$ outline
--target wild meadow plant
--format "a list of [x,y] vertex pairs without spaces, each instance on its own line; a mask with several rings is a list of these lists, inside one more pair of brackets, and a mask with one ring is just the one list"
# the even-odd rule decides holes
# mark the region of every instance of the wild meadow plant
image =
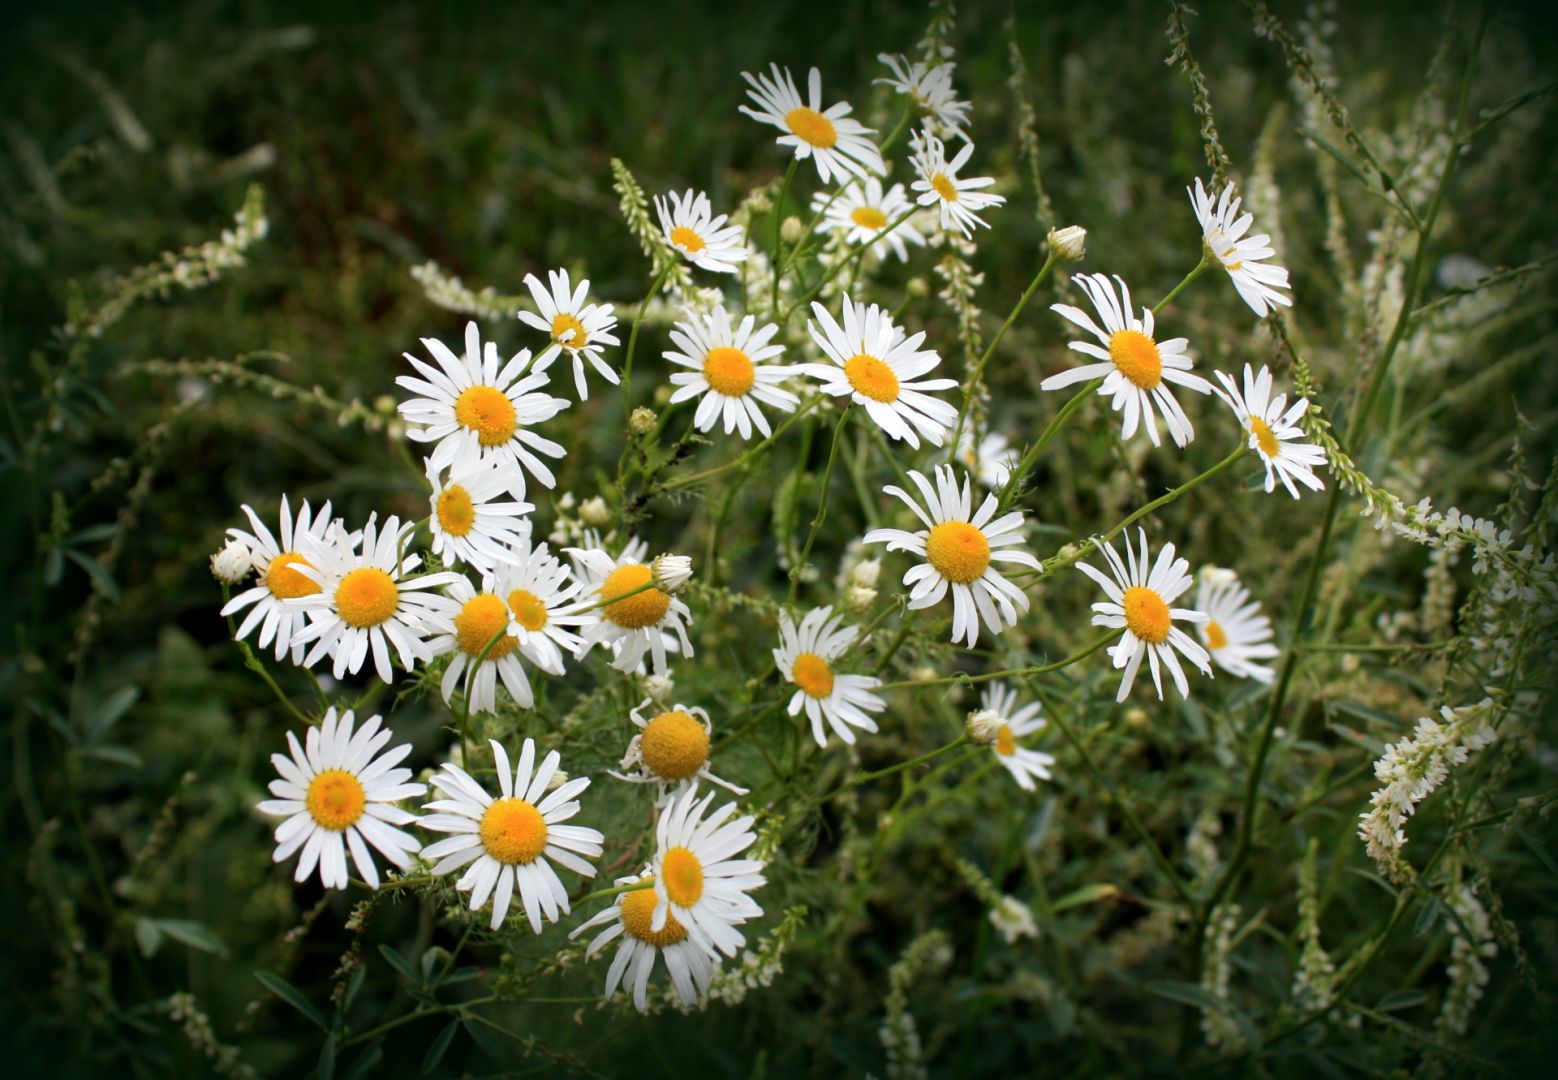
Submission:
[[[72,1041],[72,1066],[229,1075],[623,1071],[876,1074],[1500,1071],[1543,1059],[1554,960],[1551,699],[1558,592],[1552,390],[1548,247],[1499,268],[1446,247],[1491,233],[1455,196],[1531,134],[1552,86],[1493,96],[1488,57],[1510,34],[1489,12],[1451,10],[1411,115],[1357,120],[1334,58],[1343,13],[1323,3],[1292,24],[1248,0],[1236,31],[1291,80],[1244,160],[1217,124],[1227,83],[1197,59],[1194,11],[1167,5],[1167,62],[1202,161],[1129,181],[1159,191],[1152,258],[1115,216],[1068,213],[1066,192],[1118,183],[1097,127],[1042,137],[1021,21],[1004,22],[1002,100],[963,96],[967,24],[939,0],[921,39],[889,54],[852,102],[803,57],[723,72],[713,94],[747,126],[749,188],[643,183],[628,148],[601,165],[637,262],[594,277],[591,250],[564,250],[508,285],[473,288],[429,259],[404,260],[412,328],[367,385],[324,362],[294,382],[281,351],[163,360],[114,345],[134,309],[247,273],[271,225],[259,184],[220,237],[71,293],[63,321],[26,376],[7,365],[7,470],[32,539],[14,633],[13,803],[30,831],[19,869],[54,969],[24,979]],[[157,478],[203,464],[173,455],[173,432],[216,397],[275,402],[278,441],[327,417],[351,436],[242,504],[174,508]],[[178,531],[216,544],[203,597],[144,669],[98,659],[128,572],[121,557],[136,533]],[[85,468],[126,381],[179,387],[164,416],[123,452]],[[45,207],[61,167],[13,123],[7,145]],[[129,147],[151,138],[109,82],[72,55]],[[6,211],[12,252],[28,251],[25,213]],[[56,599],[78,570],[83,600],[68,618]]]

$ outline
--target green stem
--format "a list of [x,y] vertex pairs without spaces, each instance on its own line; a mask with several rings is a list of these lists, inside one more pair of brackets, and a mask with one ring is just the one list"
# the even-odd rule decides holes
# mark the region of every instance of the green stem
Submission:
[[653,881],[639,881],[595,890],[569,902],[573,906],[578,906],[596,900],[615,896],[623,893],[648,889],[653,887]]
[[842,435],[853,408],[853,402],[846,405],[835,427],[825,470],[821,483],[822,488],[816,513],[811,523],[806,542],[799,559],[790,569],[791,581],[786,605],[794,606],[799,586],[819,529],[826,516],[831,477],[834,470]]
[[1070,399],[1046,426],[1035,443],[1024,455],[1010,474],[1000,496],[998,513],[1006,511],[1021,486],[1021,481],[1033,467],[1048,444],[1088,397],[1100,387],[1104,380],[1100,378],[1087,383]]
[[846,791],[862,784],[888,776],[927,762],[943,754],[970,743],[967,734],[963,734],[951,742],[933,750],[908,760],[880,770],[860,774],[823,795],[817,796],[814,800],[814,805],[827,802]]
[[782,250],[782,224],[784,217],[784,204],[790,184],[799,164],[799,157],[792,157],[784,175],[779,194],[774,204],[773,252],[771,261],[772,271],[772,282],[770,312],[775,315],[778,310],[779,287],[783,272],[781,256]]
[[819,394],[807,399],[776,428],[771,435],[728,463],[695,473],[674,478],[661,485],[665,490],[671,490],[708,480],[732,469],[745,467],[790,427],[815,406],[825,399],[824,395]]
[[631,413],[631,380],[633,363],[640,327],[649,303],[660,291],[675,264],[668,260],[666,265],[654,280],[638,308],[632,323],[621,376],[623,392],[623,422],[625,426]]
[[906,680],[881,684],[871,689],[877,691],[896,689],[917,689],[944,685],[982,682],[1002,678],[1035,676],[1059,670],[1082,660],[1108,645],[1121,636],[1124,630],[1115,630],[1097,639],[1079,652],[1058,661],[1043,665],[994,671],[976,675],[961,673],[952,676],[927,680]]
[[806,294],[798,299],[787,308],[779,322],[781,327],[785,326],[796,311],[815,297],[829,281],[856,259],[861,258],[870,247],[894,231],[908,220],[920,209],[916,206],[895,219],[869,239],[846,251]]
[[914,103],[912,99],[906,102],[905,108],[896,125],[880,145],[879,149],[885,155],[895,143],[907,127],[914,113]]
[[1213,258],[1209,251],[1203,250],[1202,260],[1166,295],[1151,309],[1155,316],[1188,285],[1212,266]]

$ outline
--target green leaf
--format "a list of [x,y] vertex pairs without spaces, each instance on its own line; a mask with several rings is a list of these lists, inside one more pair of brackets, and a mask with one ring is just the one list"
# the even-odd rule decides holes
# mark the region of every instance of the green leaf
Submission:
[[84,528],[67,536],[64,542],[71,545],[81,545],[102,542],[112,537],[119,527],[113,522],[106,522]]
[[429,1046],[421,1065],[421,1074],[425,1076],[430,1075],[434,1072],[445,1055],[452,1041],[460,1026],[460,1020],[452,1020],[442,1029]]
[[86,729],[89,742],[97,742],[139,700],[141,693],[139,688],[133,685],[123,687],[109,695],[91,712]]
[[94,581],[101,592],[111,601],[117,601],[120,596],[119,587],[108,570],[95,558],[77,550],[68,548],[63,550],[66,556],[83,568]]
[[1201,1009],[1210,1010],[1220,1010],[1225,1006],[1198,984],[1178,981],[1157,980],[1146,984],[1144,988],[1150,993]]
[[382,957],[398,972],[413,983],[420,985],[423,981],[417,974],[409,962],[396,950],[388,944],[381,943],[377,948]]
[[426,983],[431,981],[435,970],[447,961],[449,955],[448,951],[440,946],[432,946],[423,953],[420,959],[420,965],[422,972],[422,978],[412,980],[421,983]]
[[350,1010],[361,990],[366,974],[366,966],[359,964],[349,977],[346,990],[340,1012],[344,1014]]
[[143,917],[136,920],[134,934],[138,945],[143,955],[148,958],[154,956],[161,944],[162,935],[155,920]]
[[1413,937],[1420,937],[1432,930],[1437,925],[1441,900],[1436,896],[1431,896],[1420,910],[1414,924]]
[[328,1030],[328,1025],[323,1017],[300,990],[279,976],[265,971],[256,971],[255,976],[269,991],[301,1013],[323,1030]]
[[469,1020],[460,1021],[466,1032],[482,1051],[490,1058],[497,1061],[498,1057],[497,1048],[488,1033],[480,1027],[479,1023]]
[[1091,885],[1084,886],[1065,895],[1054,902],[1051,908],[1052,913],[1058,913],[1076,907],[1102,900],[1117,898],[1121,892],[1115,885],[1104,883],[1096,883]]
[[332,1033],[327,1036],[322,1047],[316,1072],[317,1080],[333,1080],[335,1068],[336,1052],[336,1036]]
[[113,745],[105,746],[88,746],[80,748],[79,753],[83,756],[88,756],[137,769],[143,765],[142,759],[133,751],[127,748]]
[[382,1061],[384,1052],[382,1039],[376,1039],[353,1061],[352,1065],[346,1072],[340,1080],[359,1080],[363,1077],[370,1075]]
[[1517,824],[1512,827],[1532,850],[1551,874],[1558,877],[1558,864],[1554,860],[1551,854],[1544,846],[1540,838],[1523,826]]
[[1427,994],[1421,989],[1410,988],[1393,991],[1381,999],[1374,1007],[1377,1012],[1390,1012],[1414,1007],[1423,1003],[1427,1000]]
[[193,949],[225,957],[228,952],[227,947],[217,934],[204,924],[197,921],[178,919],[156,919],[152,920],[161,932]]
[[1347,872],[1351,873],[1375,884],[1393,898],[1398,897],[1398,890],[1376,874],[1372,872],[1359,867],[1346,867]]

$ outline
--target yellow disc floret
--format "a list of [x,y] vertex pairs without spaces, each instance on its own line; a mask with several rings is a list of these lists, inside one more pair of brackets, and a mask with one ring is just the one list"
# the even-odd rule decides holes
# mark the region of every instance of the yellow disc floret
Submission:
[[1216,620],[1209,620],[1205,626],[1203,632],[1208,647],[1213,650],[1219,650],[1227,646],[1228,640],[1226,632]]
[[461,393],[455,403],[455,419],[463,426],[477,433],[480,445],[487,447],[502,445],[512,438],[517,427],[517,415],[513,404],[504,393],[491,386],[480,385],[468,388]]
[[1269,458],[1274,458],[1278,455],[1279,443],[1268,424],[1259,417],[1251,416],[1248,421],[1250,433],[1255,437],[1260,452]]
[[310,783],[306,792],[305,805],[311,817],[322,828],[333,831],[341,831],[356,823],[365,811],[366,794],[362,784],[354,774],[341,769],[328,769],[317,774]]
[[810,697],[820,699],[828,697],[831,693],[834,683],[835,677],[829,662],[818,654],[807,652],[796,657],[792,673],[792,682]]
[[710,739],[705,727],[693,716],[683,710],[672,710],[657,715],[646,726],[640,737],[640,753],[645,764],[655,775],[665,780],[680,781],[694,777],[709,759]]
[[363,567],[351,571],[344,576],[336,590],[336,608],[340,618],[350,626],[361,629],[379,625],[386,621],[395,613],[398,603],[398,588],[394,580],[386,571],[371,567]]
[[953,582],[968,584],[981,578],[990,563],[990,545],[983,532],[967,522],[950,521],[936,525],[930,532],[926,542],[927,559],[942,577]]
[[1136,586],[1125,589],[1122,603],[1128,629],[1138,638],[1151,644],[1161,644],[1169,637],[1171,620],[1169,608],[1158,593],[1150,588]]
[[528,630],[533,632],[542,630],[547,624],[549,616],[546,605],[536,594],[524,589],[516,589],[509,593],[508,604],[518,621]]
[[571,350],[583,349],[588,340],[584,326],[578,318],[571,314],[564,313],[555,317],[552,323],[551,334],[553,341]]
[[1003,724],[998,731],[993,744],[994,751],[1003,756],[1011,756],[1016,752],[1017,746],[1016,737],[1009,724]]
[[866,397],[879,402],[888,403],[896,401],[899,396],[899,380],[888,364],[875,357],[862,353],[854,356],[845,362],[844,371],[849,382],[855,390]]
[[450,484],[439,495],[436,501],[435,513],[440,526],[443,531],[453,536],[462,537],[468,534],[474,526],[476,517],[475,505],[469,492],[462,485]]
[[[688,934],[684,927],[668,911],[663,929],[657,932],[651,930],[653,916],[658,900],[653,888],[638,888],[624,894],[619,907],[620,915],[624,929],[631,936],[658,948],[663,948],[686,940]],[[653,879],[644,879],[643,884],[651,883]]]
[[[465,603],[454,619],[457,642],[462,652],[473,658],[480,656],[494,637],[507,629],[509,618],[509,608],[499,596],[489,593],[480,593]],[[517,638],[504,632],[485,654],[488,660],[497,660],[507,655],[517,647]]]
[[547,845],[548,831],[541,813],[530,802],[517,798],[502,798],[493,802],[483,814],[479,828],[481,840],[487,853],[501,863],[508,865],[532,863],[541,855]]
[[887,216],[879,209],[868,206],[861,206],[852,211],[851,220],[860,227],[872,230],[878,230],[886,226],[888,222]]
[[321,585],[294,568],[295,565],[312,566],[301,554],[292,551],[283,553],[270,561],[264,576],[265,584],[273,596],[279,599],[297,598],[321,592]]
[[661,867],[667,894],[672,904],[686,908],[693,908],[703,894],[704,878],[702,863],[692,851],[680,845],[670,849],[663,858]]
[[930,182],[932,188],[945,202],[956,202],[958,198],[958,191],[954,183],[943,173],[938,172],[931,177]]
[[786,112],[786,122],[791,132],[813,147],[830,148],[836,144],[838,136],[836,128],[832,121],[816,110],[806,107],[800,107]]
[[1137,387],[1148,391],[1154,388],[1161,382],[1162,362],[1159,350],[1154,340],[1142,332],[1127,329],[1112,333],[1108,347],[1111,358],[1118,371]]
[[[634,592],[652,581],[652,572],[649,566],[642,564],[627,564],[616,569],[607,577],[598,590],[606,605],[603,609],[604,616],[618,626],[629,629],[637,629],[653,626],[665,617],[670,605],[670,596],[655,587],[639,592]],[[621,595],[625,598],[613,601]]]
[[681,248],[689,254],[696,254],[706,246],[704,240],[695,230],[685,226],[675,226],[670,233],[670,240],[672,244]]
[[755,381],[755,369],[750,359],[742,350],[727,346],[712,348],[704,358],[703,375],[713,389],[726,396],[739,397],[748,393]]

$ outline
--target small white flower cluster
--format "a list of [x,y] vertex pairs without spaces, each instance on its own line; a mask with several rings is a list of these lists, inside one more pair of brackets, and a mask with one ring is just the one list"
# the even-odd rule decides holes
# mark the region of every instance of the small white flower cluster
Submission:
[[740,1005],[750,990],[769,987],[784,970],[784,954],[805,921],[807,909],[803,906],[786,909],[779,925],[743,953],[739,962],[729,967],[721,967],[710,982],[707,998],[733,1006]]
[[999,903],[988,912],[989,921],[1001,935],[1006,944],[1011,945],[1024,938],[1038,938],[1038,929],[1030,908],[1019,899],[1009,895],[1002,895]]
[[500,295],[490,286],[475,291],[465,285],[459,277],[446,272],[433,260],[410,268],[410,275],[421,287],[426,298],[439,307],[462,314],[495,320],[509,318],[522,301],[522,297]]
[[1242,910],[1236,903],[1219,907],[1207,925],[1201,984],[1202,988],[1219,1003],[1217,1008],[1203,1008],[1201,1024],[1203,1034],[1208,1044],[1230,1053],[1240,1053],[1247,1045],[1244,1034],[1235,1019],[1230,991],[1231,959],[1234,936],[1238,928]]
[[840,572],[835,581],[835,588],[839,592],[843,607],[848,611],[861,612],[869,610],[874,604],[878,595],[877,588],[881,570],[881,559],[863,557],[861,540],[853,540],[847,547],[841,565]]
[[1310,1012],[1328,1005],[1336,982],[1336,966],[1321,945],[1319,923],[1320,908],[1316,864],[1318,840],[1311,837],[1304,858],[1300,864],[1298,878],[1298,934],[1303,943],[1291,988],[1292,1001],[1301,1011]]
[[1448,983],[1437,1024],[1443,1034],[1464,1035],[1468,1029],[1471,1013],[1484,994],[1490,975],[1486,961],[1497,955],[1498,949],[1488,912],[1478,897],[1473,883],[1461,881],[1450,890],[1444,900],[1459,918],[1445,921],[1451,933],[1451,955],[1447,967]]
[[889,971],[890,988],[886,1000],[886,1015],[878,1035],[886,1055],[886,1075],[893,1080],[924,1080],[928,1077],[922,1044],[914,1017],[909,1010],[907,993],[911,984],[922,977],[935,974],[950,963],[953,953],[945,931],[929,931],[912,942]]

